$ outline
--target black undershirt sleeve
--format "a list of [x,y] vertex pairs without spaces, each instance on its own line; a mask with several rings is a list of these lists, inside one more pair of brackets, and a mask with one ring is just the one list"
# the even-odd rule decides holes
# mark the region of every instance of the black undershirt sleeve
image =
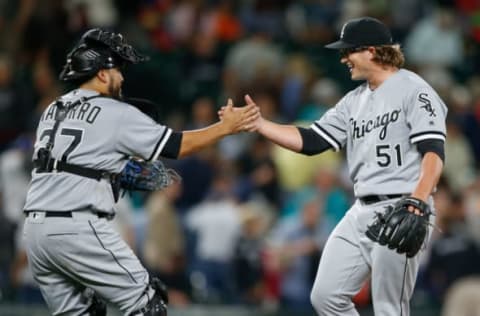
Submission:
[[170,136],[162,151],[160,155],[163,157],[168,158],[174,159],[178,158],[179,153],[182,139],[183,135],[183,133],[179,132],[173,132]]
[[418,151],[421,153],[422,157],[428,152],[432,152],[438,155],[443,162],[445,162],[445,156],[444,143],[442,140],[432,139],[425,139],[427,140],[423,140],[416,143]]
[[297,127],[300,133],[303,142],[303,146],[300,152],[301,153],[309,156],[318,154],[323,152],[333,147],[322,137],[310,128],[310,129],[303,128],[301,127]]

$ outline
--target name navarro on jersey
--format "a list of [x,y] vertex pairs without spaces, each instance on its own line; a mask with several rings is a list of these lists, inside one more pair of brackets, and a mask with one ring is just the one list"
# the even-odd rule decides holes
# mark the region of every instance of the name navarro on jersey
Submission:
[[[101,108],[98,106],[91,106],[90,102],[86,102],[79,105],[69,110],[67,116],[68,119],[77,120],[83,120],[89,124],[93,124],[101,111]],[[55,120],[55,114],[57,107],[53,104],[49,106],[48,110],[44,112],[39,121],[48,120]],[[69,102],[66,102],[66,106],[69,106]]]
[[350,118],[350,121],[352,129],[352,133],[353,139],[359,139],[365,136],[365,135],[378,128],[381,128],[379,135],[380,140],[385,139],[388,125],[398,120],[401,110],[393,110],[393,111],[385,113],[382,115],[377,115],[374,119],[366,120],[362,119],[360,124],[352,118]]

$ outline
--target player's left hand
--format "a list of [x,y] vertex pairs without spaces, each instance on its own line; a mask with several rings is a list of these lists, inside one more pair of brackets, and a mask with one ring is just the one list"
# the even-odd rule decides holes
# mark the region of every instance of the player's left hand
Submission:
[[[419,208],[414,205],[410,204],[412,205],[408,205],[407,210],[413,213],[418,216],[423,216],[424,214],[424,210]],[[412,194],[411,198],[413,198],[419,201],[424,202],[425,202],[426,199],[420,198],[421,197],[414,195],[416,194]]]
[[375,221],[367,227],[366,236],[372,240],[391,249],[395,249],[399,253],[406,253],[407,257],[414,257],[420,250],[428,233],[429,219],[431,212],[429,205],[420,199],[413,197],[406,197],[401,199],[393,205],[388,206],[384,213],[377,213]]

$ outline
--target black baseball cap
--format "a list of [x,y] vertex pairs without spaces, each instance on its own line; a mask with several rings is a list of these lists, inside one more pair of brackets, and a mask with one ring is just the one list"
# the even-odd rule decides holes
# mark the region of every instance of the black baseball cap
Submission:
[[360,17],[362,18],[353,19],[346,22],[343,26],[341,31],[340,38],[338,41],[326,45],[325,47],[331,49],[342,49],[366,46],[372,46],[389,45],[393,44],[392,36],[387,26],[377,19],[370,17]]

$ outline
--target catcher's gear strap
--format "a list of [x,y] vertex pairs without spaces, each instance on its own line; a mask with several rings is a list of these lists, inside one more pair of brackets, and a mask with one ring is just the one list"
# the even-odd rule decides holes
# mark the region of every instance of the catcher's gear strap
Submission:
[[115,201],[117,201],[119,196],[119,189],[118,174],[107,172],[109,171],[99,170],[67,163],[67,162],[58,160],[51,157],[51,151],[55,142],[56,133],[60,124],[67,116],[69,111],[77,106],[97,97],[104,97],[103,95],[99,94],[88,97],[83,97],[69,105],[65,106],[62,101],[58,100],[54,103],[57,108],[55,115],[55,121],[52,133],[50,135],[45,148],[40,148],[37,153],[37,158],[33,162],[35,168],[37,173],[59,171],[66,172],[94,179],[98,181],[103,178],[108,179],[111,183]]
[[308,129],[301,127],[296,127],[299,131],[302,138],[303,146],[300,153],[307,155],[315,155],[323,152],[331,148],[333,148],[331,144],[327,142],[324,138],[320,137],[313,129]]
[[[37,172],[61,172],[61,171],[70,173],[89,178],[94,179],[98,181],[103,178],[108,178],[112,176],[118,174],[113,174],[107,171],[95,169],[67,163],[65,162],[50,158],[47,162],[45,169],[38,170]],[[34,160],[34,166],[39,168],[39,164],[38,160]]]
[[52,132],[49,137],[48,141],[46,145],[46,149],[50,151],[54,147],[56,133],[60,124],[66,117],[69,111],[77,106],[86,102],[94,98],[100,97],[102,95],[98,94],[99,95],[95,95],[88,97],[83,97],[69,105],[66,107],[62,101],[57,99],[53,105],[57,107],[55,114],[55,121],[54,126]]
[[161,156],[168,158],[174,159],[178,158],[179,152],[180,152],[181,142],[183,137],[183,133],[179,132],[173,132],[170,136],[163,150],[162,151]]
[[102,95],[98,94],[88,97],[83,97],[68,106],[64,106],[63,102],[59,100],[55,101],[55,105],[57,108],[55,115],[55,121],[54,126],[47,143],[45,149],[41,148],[38,154],[38,158],[33,161],[34,166],[39,173],[43,172],[62,171],[98,180],[105,177],[110,177],[110,173],[106,171],[71,164],[52,158],[51,157],[51,151],[55,142],[56,133],[60,124],[66,117],[69,111],[77,106],[97,97],[102,97]]
[[444,162],[445,162],[445,156],[444,143],[442,140],[434,139],[428,139],[417,142],[417,148],[420,153],[421,153],[422,157],[428,152],[432,152],[438,155],[440,159]]

